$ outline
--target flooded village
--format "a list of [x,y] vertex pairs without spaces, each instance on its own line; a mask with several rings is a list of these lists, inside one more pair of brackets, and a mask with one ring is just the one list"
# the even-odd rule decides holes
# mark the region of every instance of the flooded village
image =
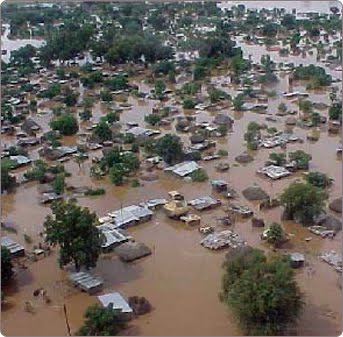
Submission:
[[[342,330],[342,66],[341,5],[338,1],[208,2],[160,3],[154,2],[14,3],[7,1],[2,7],[1,36],[1,220],[2,276],[1,330],[3,335],[219,335],[339,335]],[[113,321],[107,331],[91,319],[107,309]]]

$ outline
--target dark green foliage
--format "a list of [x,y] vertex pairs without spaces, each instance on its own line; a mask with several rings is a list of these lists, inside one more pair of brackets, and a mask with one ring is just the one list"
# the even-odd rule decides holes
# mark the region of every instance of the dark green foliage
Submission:
[[320,172],[315,172],[309,172],[306,176],[306,181],[310,184],[318,188],[322,188],[323,189],[329,187],[332,183],[331,179],[325,174]]
[[162,157],[164,161],[168,164],[172,164],[177,163],[181,161],[183,157],[183,147],[180,139],[178,136],[171,134],[166,134],[166,135],[158,139],[155,149],[157,154]]
[[64,91],[64,97],[63,101],[68,107],[75,106],[77,102],[78,95],[79,95],[78,93],[73,91],[70,87],[66,87]]
[[320,125],[321,119],[321,117],[319,113],[317,112],[313,112],[310,117],[311,119],[312,124],[313,126],[317,126]]
[[11,170],[11,163],[7,162],[3,159],[1,161],[1,192],[8,191],[10,191],[12,187],[14,187],[16,182],[16,178],[10,175],[9,171]]
[[227,96],[227,94],[223,91],[215,88],[211,88],[213,89],[209,90],[209,95],[211,103],[215,103],[221,100],[226,98]]
[[13,267],[11,259],[11,255],[10,251],[6,248],[5,247],[1,247],[1,286],[7,285],[13,275]]
[[36,96],[38,96],[39,97],[52,99],[53,98],[61,93],[61,85],[58,83],[53,83],[49,85],[48,88]]
[[205,170],[200,168],[200,169],[197,170],[193,172],[192,173],[191,175],[192,181],[197,182],[203,182],[207,180],[208,180],[208,176],[206,171]]
[[102,101],[107,102],[109,102],[113,100],[111,92],[108,90],[102,90],[100,93],[100,97]]
[[119,162],[118,164],[114,164],[110,169],[109,173],[110,179],[112,183],[118,186],[123,184],[124,180],[124,177],[125,173],[123,168],[121,164]]
[[244,98],[243,94],[238,94],[238,95],[234,97],[233,102],[234,109],[238,111],[242,110],[242,107],[244,103],[243,100],[243,96]]
[[132,61],[136,62],[141,61],[142,54],[144,55],[146,62],[155,62],[158,60],[166,60],[170,58],[173,53],[170,47],[163,46],[160,40],[156,36],[150,35],[142,35],[138,34],[128,35],[121,34],[114,37],[115,41],[106,52],[104,56],[105,56],[106,61],[113,65],[121,63],[125,63],[127,61]]
[[183,85],[180,91],[183,94],[190,95],[194,95],[199,92],[200,92],[201,88],[201,84],[196,82],[188,82]]
[[106,192],[106,190],[102,188],[98,188],[94,189],[89,188],[85,193],[86,196],[95,196],[104,195]]
[[110,124],[112,124],[118,121],[119,121],[119,117],[118,113],[112,111],[108,113],[105,118],[106,118],[106,121]]
[[286,154],[284,153],[276,153],[274,152],[269,155],[269,159],[278,166],[282,166],[286,164]]
[[297,170],[298,169],[303,169],[305,170],[309,168],[309,163],[312,158],[313,157],[309,154],[308,154],[301,150],[297,150],[293,152],[291,152],[289,153],[289,157],[290,161],[295,161]]
[[324,204],[325,196],[323,192],[319,189],[308,183],[297,182],[293,182],[284,190],[281,196],[280,200],[282,205],[284,205],[286,214],[289,219],[295,219],[299,220],[302,224],[311,224],[314,218],[323,212],[324,208]]
[[281,25],[287,28],[288,30],[296,28],[297,23],[296,21],[296,17],[294,15],[290,14],[285,14],[282,19],[281,21]]
[[329,110],[329,116],[331,120],[338,120],[342,118],[342,104],[340,103],[336,103],[332,105]]
[[276,223],[272,223],[267,232],[266,238],[267,242],[272,244],[275,246],[283,242],[285,234],[280,224]]
[[58,194],[62,194],[64,192],[65,186],[65,176],[62,172],[62,174],[57,175],[52,183],[52,187],[53,187],[55,193]]
[[48,215],[44,223],[44,232],[46,235],[45,241],[52,245],[59,245],[60,249],[59,256],[59,264],[61,268],[70,263],[74,264],[77,271],[82,267],[88,268],[95,267],[101,250],[101,246],[103,238],[96,226],[97,220],[97,215],[90,212],[88,208],[82,208],[74,202],[62,202],[53,203],[51,207],[53,215]]
[[153,126],[159,123],[161,119],[161,116],[157,114],[149,114],[151,115],[146,115],[144,119],[147,123]]
[[24,173],[25,178],[29,179],[30,180],[38,180],[39,182],[43,182],[44,176],[48,169],[48,165],[42,160],[37,160],[33,162],[33,168]]
[[112,306],[104,308],[97,304],[87,307],[84,317],[85,317],[85,321],[83,325],[77,333],[77,335],[82,336],[114,336],[124,329],[127,325],[126,321],[122,317],[120,310],[114,310]]
[[294,279],[294,272],[290,267],[289,262],[281,258],[277,258],[268,262],[262,252],[254,249],[251,251],[237,256],[227,260],[224,264],[223,289],[222,298],[231,309],[237,318],[240,326],[246,334],[263,336],[284,334],[289,325],[296,322],[302,310],[303,305],[302,296],[298,287]]
[[99,141],[103,142],[106,141],[111,141],[113,136],[112,135],[112,131],[108,124],[106,122],[102,121],[100,121],[97,125],[93,131],[93,135],[99,139]]
[[306,66],[301,65],[295,68],[293,75],[295,80],[306,80],[311,82],[311,88],[315,89],[316,88],[323,86],[327,86],[331,84],[332,80],[332,79],[331,75],[327,74],[326,73],[325,69],[319,66],[317,66],[310,64],[312,65]]
[[192,109],[194,108],[196,104],[194,100],[190,98],[186,98],[183,102],[183,108],[186,109]]
[[65,113],[61,115],[61,116],[54,119],[50,122],[50,125],[53,130],[57,130],[63,135],[72,135],[78,132],[79,127],[78,124],[77,120],[73,114],[69,113]]
[[122,75],[119,75],[105,81],[105,85],[111,90],[116,91],[120,90],[124,90],[128,88],[128,81],[126,77]]
[[268,37],[275,37],[277,35],[278,29],[278,25],[274,23],[270,22],[269,22],[265,24],[262,29],[262,35]]
[[156,98],[161,99],[159,100],[163,99],[164,93],[164,89],[165,91],[166,87],[163,81],[161,80],[159,80],[155,82],[154,91],[154,95],[155,93]]

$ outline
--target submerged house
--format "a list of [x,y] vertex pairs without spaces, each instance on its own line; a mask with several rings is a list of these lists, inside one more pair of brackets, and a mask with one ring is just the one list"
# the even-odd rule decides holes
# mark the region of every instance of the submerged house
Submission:
[[31,136],[35,136],[36,134],[41,128],[38,123],[31,119],[26,119],[21,126],[21,130],[22,130],[27,134]]
[[10,238],[6,236],[2,236],[0,240],[1,246],[7,248],[12,256],[22,256],[25,254],[25,250],[23,246],[20,244],[14,241]]
[[187,161],[176,165],[165,168],[164,170],[168,172],[169,170],[180,177],[184,177],[196,171],[202,167],[199,165],[194,161]]
[[119,292],[113,292],[107,294],[101,295],[97,297],[102,306],[106,308],[110,306],[115,310],[117,310],[129,318],[133,315],[133,311],[131,307],[130,307],[128,303]]
[[86,272],[73,272],[75,273],[70,273],[68,276],[70,281],[74,284],[74,286],[88,293],[89,294],[93,294],[101,290],[103,285],[103,281],[99,278],[92,275]]
[[140,206],[135,205],[131,205],[115,211],[108,213],[108,215],[111,219],[111,221],[116,228],[121,228],[130,226],[138,224],[144,222],[149,221],[152,217],[153,213],[150,209]]
[[212,209],[221,205],[221,201],[222,200],[213,198],[210,196],[204,196],[206,197],[202,197],[191,200],[188,204],[190,205],[197,210],[203,210]]
[[119,245],[132,239],[132,237],[128,233],[123,230],[116,228],[116,225],[114,225],[110,223],[106,223],[99,226],[98,227],[98,228],[102,233],[105,239],[101,246],[103,250],[110,250],[115,247]]

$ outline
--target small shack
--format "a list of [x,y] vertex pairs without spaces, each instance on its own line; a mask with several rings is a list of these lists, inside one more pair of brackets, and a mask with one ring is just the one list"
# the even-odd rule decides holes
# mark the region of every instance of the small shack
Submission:
[[10,238],[6,236],[2,237],[1,237],[0,241],[1,243],[1,247],[3,247],[7,248],[10,252],[11,255],[17,257],[22,256],[25,254],[25,250],[24,247]]
[[106,308],[110,306],[111,306],[113,310],[117,310],[119,311],[128,319],[132,318],[133,312],[132,308],[130,307],[128,303],[119,292],[114,292],[110,293],[98,296],[97,297],[102,306]]
[[290,254],[290,259],[291,267],[294,268],[298,268],[303,266],[305,262],[305,258],[303,254],[295,252]]
[[129,242],[124,243],[114,249],[115,252],[123,262],[130,262],[152,254],[151,249],[148,247],[143,243],[141,243],[129,241]]
[[103,285],[103,281],[99,278],[91,275],[91,274],[84,272],[75,272],[69,274],[69,278],[70,280],[74,285],[75,286],[83,291],[87,292],[89,294],[93,294],[101,290]]

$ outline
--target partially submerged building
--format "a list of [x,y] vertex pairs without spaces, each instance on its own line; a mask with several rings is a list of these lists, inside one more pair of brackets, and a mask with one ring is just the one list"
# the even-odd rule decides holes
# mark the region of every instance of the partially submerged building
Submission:
[[0,240],[1,246],[7,248],[10,252],[11,255],[17,257],[22,256],[25,254],[25,250],[23,246],[10,238],[6,236],[2,236]]
[[265,175],[270,178],[274,180],[289,176],[290,174],[291,176],[291,172],[285,168],[281,166],[271,165],[269,165],[257,170],[257,173]]
[[101,290],[103,285],[103,281],[99,278],[92,275],[86,272],[73,272],[75,273],[70,273],[68,277],[69,277],[70,280],[74,285],[75,286],[83,291],[87,292],[89,294],[93,294]]
[[210,196],[203,196],[205,197],[200,197],[192,200],[187,203],[197,210],[201,211],[204,210],[212,209],[221,205],[221,201],[220,199],[216,199]]
[[201,168],[200,164],[199,166],[195,161],[185,161],[187,162],[180,163],[173,166],[168,167],[164,169],[165,171],[174,173],[175,174],[182,178],[187,176],[191,174]]
[[106,308],[110,306],[113,310],[117,310],[126,315],[130,316],[134,313],[133,312],[132,308],[130,307],[128,303],[119,292],[113,292],[111,293],[110,293],[98,296],[97,297],[102,306]]

